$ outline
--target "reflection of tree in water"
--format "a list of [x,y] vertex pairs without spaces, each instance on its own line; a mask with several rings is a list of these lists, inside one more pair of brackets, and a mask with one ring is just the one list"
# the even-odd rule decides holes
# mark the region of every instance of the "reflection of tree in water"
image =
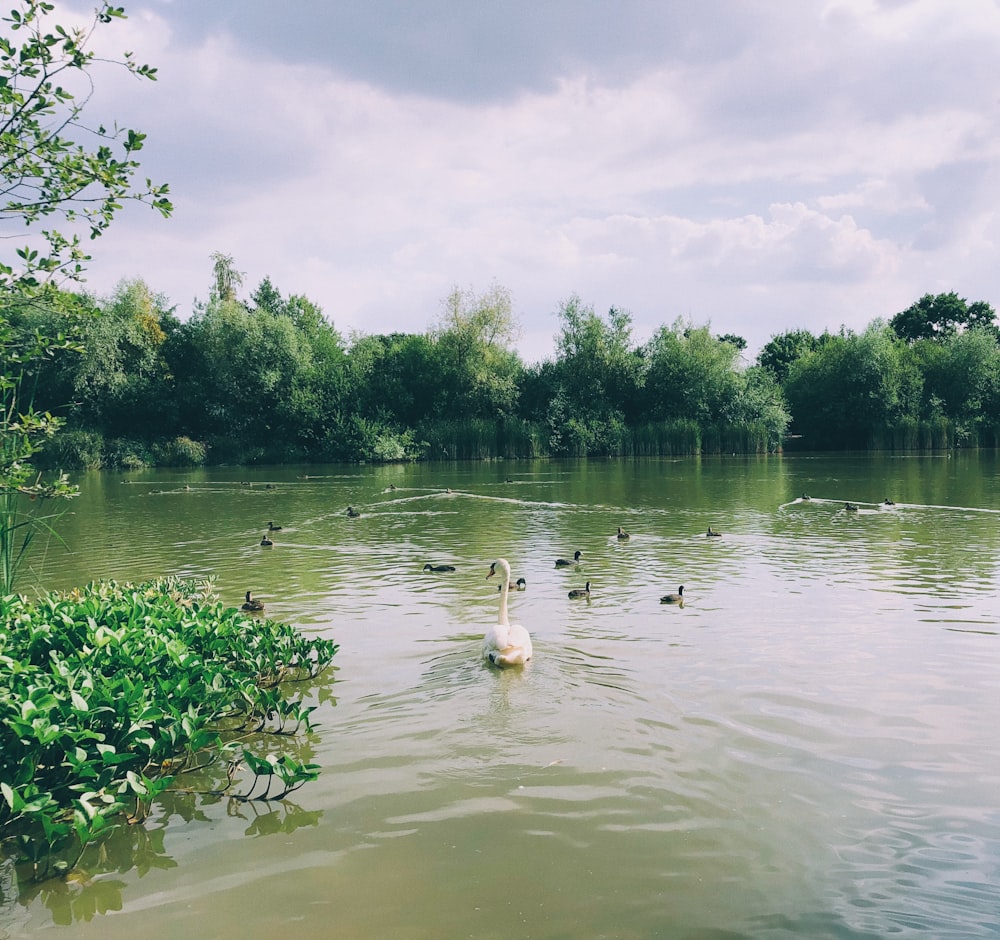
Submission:
[[[226,762],[219,762],[188,778],[183,774],[175,780],[176,789],[163,792],[142,824],[119,826],[102,841],[87,848],[78,867],[65,878],[52,878],[36,884],[27,879],[19,886],[15,858],[0,861],[0,938],[12,933],[18,909],[27,909],[39,898],[51,914],[54,925],[68,925],[81,920],[90,921],[95,915],[122,910],[125,881],[95,877],[114,871],[122,873],[135,871],[141,878],[153,871],[176,868],[179,864],[166,850],[167,823],[176,816],[185,823],[211,823],[214,816],[205,809],[225,801],[227,816],[249,821],[244,834],[251,837],[266,836],[318,825],[323,811],[308,811],[288,800],[269,802],[244,802],[219,792],[226,780]],[[273,740],[270,734],[254,746],[265,752],[270,748],[305,762],[311,759],[315,751],[311,736]]]
[[9,935],[13,936],[22,932],[15,929],[20,923],[21,927],[27,919],[26,911],[20,910],[17,903],[19,894],[15,858],[9,857],[0,860],[0,936],[5,937]]
[[[112,871],[125,872],[136,871],[141,878],[151,871],[173,869],[179,864],[166,852],[164,841],[167,830],[163,824],[169,816],[176,814],[187,820],[212,821],[197,805],[220,799],[193,793],[167,794],[168,810],[160,825],[151,825],[151,818],[143,825],[121,826],[111,838],[87,850],[79,868],[66,878],[53,878],[39,884],[27,883],[24,891],[19,892],[15,863],[13,857],[0,863],[0,936],[14,935],[19,904],[25,912],[36,899],[40,899],[50,913],[54,924],[67,926],[80,921],[90,921],[97,915],[122,910],[125,881],[87,875]],[[227,815],[250,821],[244,835],[253,837],[292,833],[299,828],[318,826],[323,811],[307,811],[290,802],[257,804],[228,800]]]
[[323,814],[323,811],[305,811],[301,807],[286,800],[280,803],[250,803],[230,800],[227,809],[227,816],[249,820],[249,824],[243,834],[254,837],[272,835],[279,833],[288,834],[300,828],[317,826]]
[[32,885],[20,896],[26,908],[36,897],[40,899],[50,913],[54,924],[66,927],[78,921],[91,921],[95,916],[123,910],[123,892],[127,882],[111,879],[100,879],[92,880],[85,876],[82,871],[78,870],[65,879],[53,878],[41,884]]

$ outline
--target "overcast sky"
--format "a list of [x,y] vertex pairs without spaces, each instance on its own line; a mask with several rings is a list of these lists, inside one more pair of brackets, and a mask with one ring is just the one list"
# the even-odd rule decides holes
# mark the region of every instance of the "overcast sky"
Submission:
[[[679,317],[748,339],[751,358],[772,335],[791,329],[863,329],[874,317],[890,317],[926,293],[950,291],[1000,307],[1000,2],[994,0],[365,0],[122,0],[130,19],[102,30],[107,43],[159,68],[156,84],[99,72],[93,107],[147,133],[142,174],[170,184],[176,213],[169,221],[142,207],[130,207],[93,248],[88,287],[105,294],[122,278],[142,278],[187,317],[195,299],[208,299],[213,250],[233,256],[250,292],[267,275],[282,292],[308,295],[343,334],[425,330],[439,319],[443,300],[455,285],[482,294],[495,281],[510,291],[524,333],[519,349],[528,362],[553,356],[559,305],[575,293],[603,316],[612,305],[631,312],[636,342]],[[55,0],[61,9],[92,10],[93,1]]]

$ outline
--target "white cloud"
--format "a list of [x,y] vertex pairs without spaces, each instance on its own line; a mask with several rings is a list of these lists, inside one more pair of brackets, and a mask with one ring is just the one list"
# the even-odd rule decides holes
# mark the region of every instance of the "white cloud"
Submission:
[[[640,336],[680,314],[747,337],[754,348],[780,328],[862,326],[873,316],[889,316],[938,285],[993,302],[998,193],[997,65],[1000,60],[1000,14],[996,5],[975,0],[942,13],[940,3],[830,2],[822,11],[789,0],[733,18],[723,39],[709,44],[712,24],[684,5],[687,33],[671,37],[670,54],[656,62],[648,38],[636,32],[633,68],[575,56],[555,30],[532,36],[536,82],[529,88],[508,75],[506,94],[430,94],[426,82],[376,84],[377,63],[352,76],[349,60],[269,55],[236,32],[209,32],[194,42],[181,4],[137,5],[113,40],[161,68],[155,85],[117,77],[100,86],[94,104],[149,132],[143,173],[171,183],[177,211],[168,223],[133,206],[95,248],[91,285],[108,291],[120,277],[141,276],[188,311],[191,297],[207,295],[212,250],[232,254],[252,287],[267,274],[282,291],[308,294],[345,331],[423,330],[437,317],[440,301],[455,284],[484,290],[494,278],[509,288],[527,326],[523,351],[532,359],[552,352],[553,310],[574,291],[598,309],[615,304],[631,310]],[[540,74],[547,42],[575,71]],[[290,12],[280,29],[322,30],[325,24]],[[500,48],[481,50],[513,73]],[[599,54],[599,36],[588,37],[587,53]],[[623,7],[639,23],[642,4]]]

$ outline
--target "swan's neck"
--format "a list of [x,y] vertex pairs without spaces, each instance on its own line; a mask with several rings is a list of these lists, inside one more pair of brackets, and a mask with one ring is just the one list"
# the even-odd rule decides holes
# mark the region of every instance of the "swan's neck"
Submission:
[[498,625],[509,625],[508,610],[509,579],[505,579],[505,581],[501,588],[501,598],[497,621]]
[[499,565],[502,579],[500,587],[501,589],[501,597],[497,621],[498,625],[509,625],[508,612],[508,598],[510,583],[510,566],[502,559]]

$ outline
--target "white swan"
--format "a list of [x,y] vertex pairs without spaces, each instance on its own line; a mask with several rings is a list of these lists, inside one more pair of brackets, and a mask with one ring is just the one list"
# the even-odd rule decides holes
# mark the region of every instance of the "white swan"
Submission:
[[483,657],[498,666],[522,665],[530,659],[533,651],[530,635],[522,625],[509,623],[507,599],[510,588],[510,564],[504,559],[498,559],[491,564],[487,579],[498,573],[497,568],[501,576],[501,597],[497,623],[487,633],[483,642]]

